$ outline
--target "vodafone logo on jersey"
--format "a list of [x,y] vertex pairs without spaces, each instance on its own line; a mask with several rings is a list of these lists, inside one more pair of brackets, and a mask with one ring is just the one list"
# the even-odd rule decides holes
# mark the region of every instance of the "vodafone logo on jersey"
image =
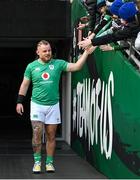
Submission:
[[42,78],[45,80],[48,80],[50,76],[49,73],[45,72],[42,74]]

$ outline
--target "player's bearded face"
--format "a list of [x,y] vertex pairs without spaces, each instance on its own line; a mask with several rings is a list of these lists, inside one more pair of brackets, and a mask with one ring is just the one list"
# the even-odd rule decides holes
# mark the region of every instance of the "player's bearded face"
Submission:
[[37,48],[37,54],[38,54],[40,59],[45,62],[49,61],[52,57],[52,50],[50,44],[46,45],[43,44],[41,45]]

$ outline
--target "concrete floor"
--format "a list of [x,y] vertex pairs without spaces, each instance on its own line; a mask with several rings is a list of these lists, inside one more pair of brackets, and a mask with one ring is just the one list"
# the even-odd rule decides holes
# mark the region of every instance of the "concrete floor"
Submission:
[[100,173],[86,161],[82,159],[64,142],[57,142],[56,152],[55,157],[55,161],[54,166],[55,164],[56,172],[54,173],[46,173],[45,170],[45,156],[43,153],[42,162],[42,173],[40,174],[33,174],[32,171],[33,162],[32,151],[31,143],[28,139],[28,141],[6,141],[6,143],[3,139],[0,144],[0,179],[107,179],[105,176]]

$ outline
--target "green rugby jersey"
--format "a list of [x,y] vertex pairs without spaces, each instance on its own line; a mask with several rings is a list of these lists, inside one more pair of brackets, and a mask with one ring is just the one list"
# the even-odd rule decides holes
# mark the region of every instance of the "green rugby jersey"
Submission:
[[38,60],[36,60],[27,65],[24,75],[24,77],[32,81],[32,85],[33,85],[31,100],[36,103],[43,105],[52,105],[56,104],[59,100],[59,84],[60,76],[62,71],[66,71],[68,62],[65,61],[60,59],[51,59],[49,62],[45,63],[41,62],[38,58]]

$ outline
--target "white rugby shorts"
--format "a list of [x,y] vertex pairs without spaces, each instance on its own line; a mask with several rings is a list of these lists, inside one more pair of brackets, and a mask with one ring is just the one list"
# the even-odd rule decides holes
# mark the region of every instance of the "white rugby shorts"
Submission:
[[37,104],[36,103],[31,101],[30,106],[30,117],[31,121],[40,121],[44,123],[45,124],[60,124],[61,122],[60,114],[59,101],[57,104],[49,106]]

